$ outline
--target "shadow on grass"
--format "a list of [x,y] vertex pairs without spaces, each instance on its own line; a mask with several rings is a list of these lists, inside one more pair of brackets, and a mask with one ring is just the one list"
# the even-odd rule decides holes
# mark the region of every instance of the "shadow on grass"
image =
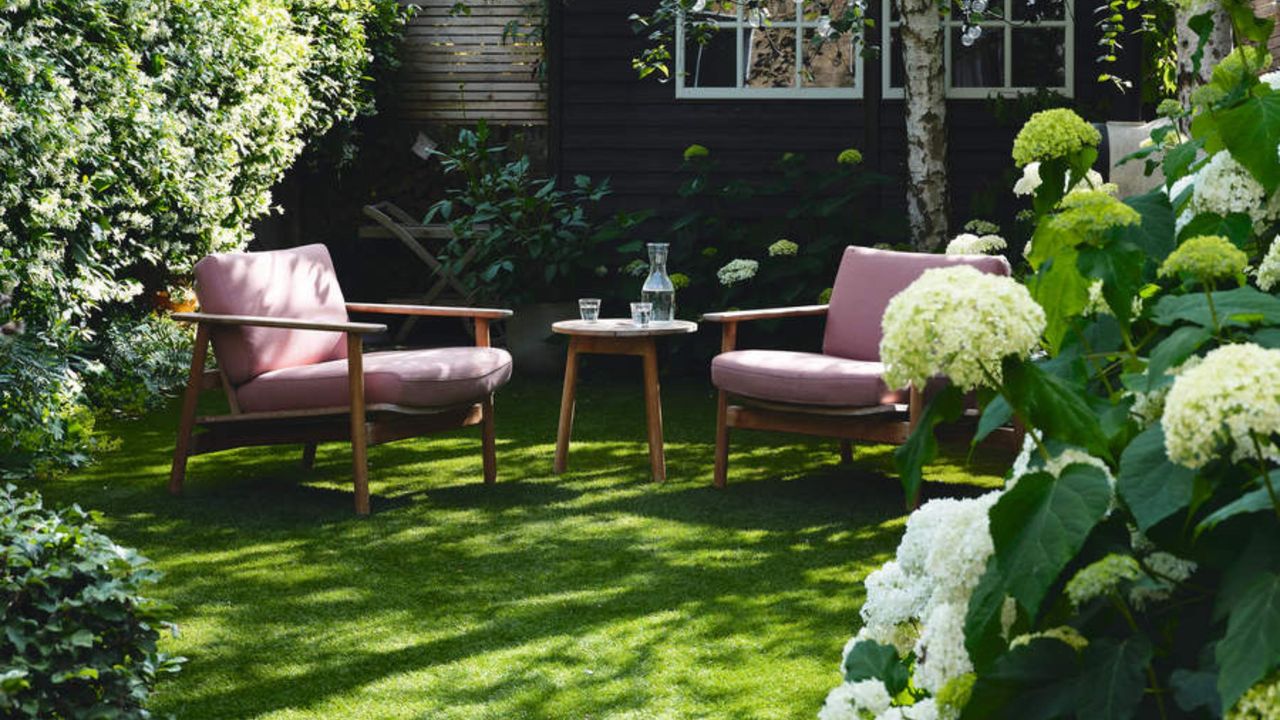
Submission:
[[[194,458],[184,498],[164,492],[175,417],[173,412],[115,426],[124,447],[84,473],[46,485],[51,501],[74,501],[106,511],[110,533],[154,558],[168,576],[156,591],[178,607],[185,633],[168,648],[192,658],[185,672],[162,686],[155,709],[185,718],[293,717],[450,718],[501,717],[811,717],[825,692],[838,679],[833,669],[841,644],[855,628],[864,575],[890,556],[902,529],[902,494],[896,480],[882,472],[892,463],[890,448],[862,448],[854,465],[838,466],[835,443],[744,433],[736,435],[729,488],[710,487],[712,407],[703,388],[666,387],[669,483],[650,483],[639,393],[585,392],[567,474],[551,474],[556,385],[514,385],[499,404],[499,484],[482,485],[478,437],[472,430],[374,448],[370,453],[374,517],[353,517],[348,454],[341,444],[322,446],[315,470],[303,473],[296,447],[251,449]],[[974,495],[994,478],[967,485],[968,469],[951,458],[940,465],[946,484],[928,483],[929,494]]]

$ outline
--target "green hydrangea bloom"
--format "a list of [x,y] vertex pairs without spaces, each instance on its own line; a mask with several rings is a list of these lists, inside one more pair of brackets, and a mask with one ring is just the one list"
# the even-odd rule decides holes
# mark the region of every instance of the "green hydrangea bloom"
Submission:
[[1099,131],[1070,109],[1056,108],[1035,113],[1020,130],[1014,141],[1012,155],[1018,168],[1035,161],[1044,161],[1065,157],[1088,146],[1097,146],[1101,139]]
[[1054,229],[1080,235],[1104,231],[1114,227],[1140,224],[1141,216],[1137,211],[1118,200],[1105,190],[1088,189],[1071,191],[1060,203],[1061,212],[1049,221]]
[[1070,646],[1077,651],[1082,651],[1089,645],[1089,641],[1074,627],[1064,625],[1047,629],[1041,632],[1022,635],[1012,640],[1010,644],[1010,648],[1026,645],[1033,639],[1042,638],[1054,639]]
[[675,290],[682,290],[690,285],[691,281],[688,275],[681,273],[674,273],[669,276]]
[[793,256],[798,253],[799,247],[796,243],[786,239],[780,239],[768,247],[768,253],[771,257],[784,256]]
[[1137,560],[1130,556],[1112,553],[1080,570],[1067,584],[1065,590],[1072,603],[1078,607],[1093,599],[1117,590],[1124,583],[1138,579],[1142,572]]
[[980,219],[972,219],[964,225],[964,231],[975,234],[980,236],[985,235],[1000,234],[1000,226],[992,222]]
[[1212,85],[1203,85],[1193,90],[1190,96],[1191,105],[1201,107],[1212,105],[1222,99],[1226,94],[1222,89]]
[[973,673],[965,673],[951,679],[938,693],[935,698],[940,708],[950,711],[949,716],[958,716],[970,700],[977,676]]
[[690,161],[696,158],[701,158],[708,157],[710,153],[708,148],[700,144],[693,144],[684,149],[683,156],[686,161]]
[[1165,277],[1185,273],[1191,275],[1204,282],[1235,277],[1244,270],[1248,262],[1247,255],[1224,237],[1213,235],[1193,237],[1183,242],[1160,266],[1159,275]]
[[1177,117],[1183,114],[1183,107],[1180,102],[1175,99],[1164,99],[1157,105],[1156,112],[1158,116],[1169,118]]
[[837,157],[837,163],[843,165],[857,165],[863,162],[863,154],[858,150],[851,147],[840,152]]
[[828,287],[819,293],[817,300],[819,304],[829,304],[832,294],[833,288]]
[[701,250],[701,254],[703,257],[710,258],[716,256],[718,253],[718,249],[714,247],[706,247]]

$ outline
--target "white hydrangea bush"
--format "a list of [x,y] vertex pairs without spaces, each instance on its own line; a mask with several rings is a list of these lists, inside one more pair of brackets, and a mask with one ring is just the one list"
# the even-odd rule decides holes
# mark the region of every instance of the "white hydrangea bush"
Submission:
[[[895,457],[910,499],[933,452],[933,429],[978,402],[979,439],[1010,422],[1025,434],[1002,487],[968,499],[934,499],[912,511],[894,558],[868,575],[855,633],[842,650],[842,680],[823,703],[821,718],[937,718],[955,720],[1022,716],[1028,707],[1059,708],[1064,716],[1170,717],[1280,718],[1280,628],[1273,619],[1280,592],[1280,323],[1280,175],[1280,148],[1264,146],[1280,134],[1280,119],[1269,110],[1280,97],[1280,72],[1258,78],[1253,70],[1270,64],[1265,51],[1245,41],[1217,68],[1190,108],[1160,106],[1164,118],[1192,118],[1190,135],[1169,126],[1157,130],[1136,156],[1166,173],[1166,187],[1127,199],[1082,169],[1092,162],[1095,139],[1086,122],[1065,110],[1037,114],[1015,141],[1014,158],[1023,171],[1014,192],[1033,198],[1036,245],[1023,281],[983,278],[972,270],[932,269],[891,301],[884,315],[881,354],[891,386],[948,378],[952,389],[937,391]],[[1049,187],[1039,178],[1042,167],[1085,179],[1078,188]],[[948,253],[982,253],[980,236],[955,238]]]

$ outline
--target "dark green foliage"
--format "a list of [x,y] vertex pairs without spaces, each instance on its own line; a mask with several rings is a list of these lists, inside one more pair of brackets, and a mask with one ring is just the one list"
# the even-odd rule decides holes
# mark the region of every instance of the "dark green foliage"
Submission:
[[0,616],[0,713],[6,718],[41,720],[150,717],[145,705],[160,675],[177,672],[184,659],[168,656],[156,648],[168,609],[140,592],[160,577],[136,551],[118,546],[95,528],[91,516],[75,506],[60,512],[46,509],[36,493],[19,494],[16,487],[7,484],[0,493],[0,598],[4,612]]

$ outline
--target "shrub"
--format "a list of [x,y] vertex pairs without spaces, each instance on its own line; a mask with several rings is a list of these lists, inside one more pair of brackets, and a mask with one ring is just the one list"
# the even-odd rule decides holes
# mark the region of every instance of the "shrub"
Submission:
[[11,484],[0,490],[0,594],[5,604],[0,626],[0,710],[4,717],[49,720],[77,718],[147,718],[146,702],[161,674],[177,672],[183,659],[166,655],[156,648],[161,629],[173,628],[163,620],[168,608],[140,594],[142,588],[160,577],[137,552],[117,545],[93,526],[91,515],[75,506],[59,513],[45,508],[36,493],[20,495]]
[[[1256,268],[1280,241],[1279,117],[1270,111],[1280,99],[1280,74],[1260,79],[1241,68],[1262,67],[1256,48],[1245,46],[1224,61],[1192,110],[1191,137],[1180,138],[1172,125],[1157,129],[1143,158],[1163,167],[1168,186],[1121,202],[1103,189],[1075,189],[1097,153],[1076,119],[1061,114],[1028,125],[1041,139],[1072,135],[1072,142],[1040,142],[1037,151],[1045,181],[1035,189],[1036,230],[1028,254],[1027,292],[1044,310],[1043,356],[987,342],[922,359],[920,347],[886,342],[919,317],[887,318],[881,355],[889,367],[917,360],[919,377],[937,376],[959,362],[984,366],[978,395],[984,406],[975,441],[1012,418],[1028,429],[1027,441],[1002,488],[976,499],[932,501],[912,513],[895,558],[867,578],[862,628],[845,648],[842,685],[830,695],[820,717],[942,718],[1057,717],[1276,717],[1280,670],[1280,381],[1280,298],[1249,285],[1245,262]],[[933,455],[935,425],[963,414],[965,395],[954,385],[933,397],[912,437],[896,454],[909,504],[918,497],[922,466]],[[961,337],[988,298],[921,281],[903,294],[930,295],[923,334]],[[1247,23],[1236,36],[1264,42],[1269,25],[1259,38]]]
[[94,407],[118,416],[137,416],[160,406],[186,384],[190,367],[194,334],[191,326],[178,323],[164,315],[150,314],[139,319],[125,313],[115,319],[101,335],[101,342],[94,349],[95,361],[89,363],[85,374],[87,396]]

